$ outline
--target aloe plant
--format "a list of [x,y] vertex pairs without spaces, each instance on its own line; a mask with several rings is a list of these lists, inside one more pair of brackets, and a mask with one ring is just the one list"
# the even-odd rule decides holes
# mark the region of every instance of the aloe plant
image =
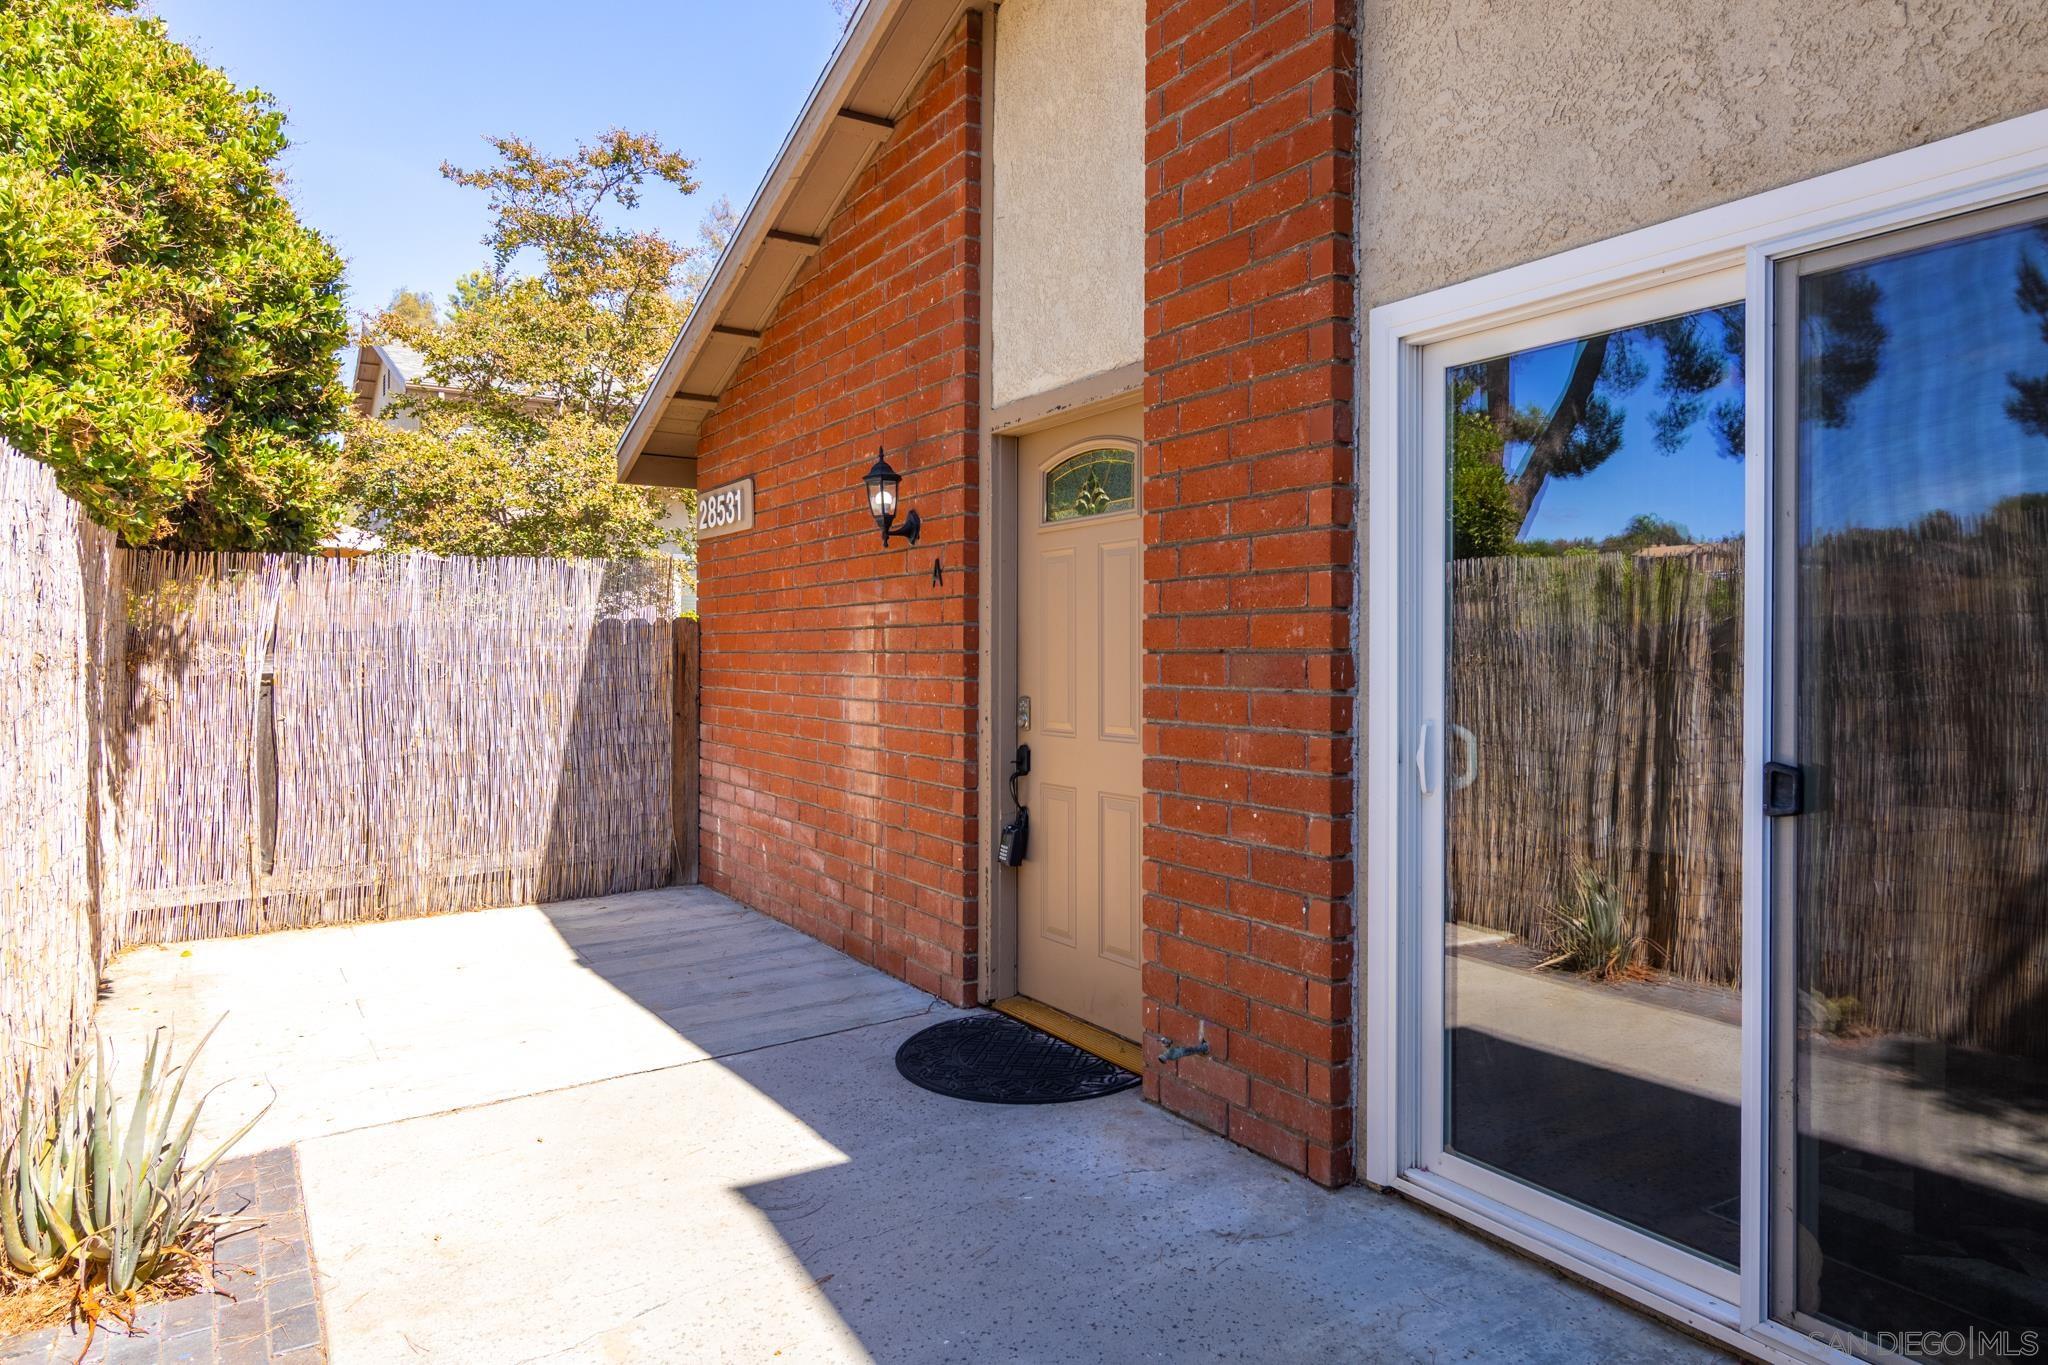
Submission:
[[212,1172],[229,1149],[249,1133],[262,1111],[207,1156],[191,1160],[189,1149],[205,1097],[200,1095],[180,1114],[180,1102],[197,1056],[212,1033],[211,1028],[181,1066],[175,1065],[152,1037],[132,1099],[118,1102],[105,1047],[98,1045],[90,1065],[82,1059],[54,1095],[23,1095],[18,1131],[0,1158],[0,1249],[13,1272],[39,1282],[75,1277],[81,1306],[96,1318],[98,1308],[132,1301],[135,1291],[176,1263],[196,1260],[195,1248],[230,1221],[207,1212]]
[[1565,968],[1597,980],[1626,974],[1644,941],[1630,930],[1631,916],[1621,896],[1609,880],[1591,868],[1581,868],[1577,874],[1575,887],[1551,913],[1551,945],[1554,951],[1540,966]]

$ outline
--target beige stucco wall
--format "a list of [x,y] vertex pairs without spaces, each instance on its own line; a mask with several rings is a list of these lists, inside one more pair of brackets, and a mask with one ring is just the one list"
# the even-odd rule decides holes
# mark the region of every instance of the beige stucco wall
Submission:
[[1361,266],[1364,304],[1371,306],[2048,106],[2048,0],[1362,0]]
[[997,13],[992,105],[993,135],[989,370],[992,402],[999,405],[1141,360],[1143,351],[1144,137],[1144,0],[1005,0]]
[[[2048,0],[1355,0],[1360,5],[1359,302],[1365,309],[2048,107]],[[1369,670],[1360,645],[1361,694]],[[1363,636],[1365,588],[1357,594]]]

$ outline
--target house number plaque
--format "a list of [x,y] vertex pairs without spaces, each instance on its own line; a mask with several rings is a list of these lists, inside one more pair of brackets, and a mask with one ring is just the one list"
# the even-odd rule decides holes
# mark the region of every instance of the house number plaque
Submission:
[[695,532],[699,541],[749,529],[754,525],[754,490],[752,478],[747,478],[699,493]]

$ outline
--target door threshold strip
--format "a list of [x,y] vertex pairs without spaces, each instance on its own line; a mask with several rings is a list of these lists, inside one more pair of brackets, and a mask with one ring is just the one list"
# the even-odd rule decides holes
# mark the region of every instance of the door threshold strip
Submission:
[[989,1008],[1025,1023],[1134,1074],[1143,1074],[1143,1052],[1138,1045],[1056,1008],[1023,996],[1013,996],[990,1004]]

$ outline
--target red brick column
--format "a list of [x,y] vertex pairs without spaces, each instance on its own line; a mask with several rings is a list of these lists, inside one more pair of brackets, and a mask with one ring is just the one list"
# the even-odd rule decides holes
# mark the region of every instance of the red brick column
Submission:
[[[1353,195],[1356,118],[1354,8],[1347,0],[1148,0],[1146,299],[1146,1095],[1324,1184],[1352,1179],[1353,755]],[[1160,1063],[1163,1044],[1208,1041],[1208,1056]]]

